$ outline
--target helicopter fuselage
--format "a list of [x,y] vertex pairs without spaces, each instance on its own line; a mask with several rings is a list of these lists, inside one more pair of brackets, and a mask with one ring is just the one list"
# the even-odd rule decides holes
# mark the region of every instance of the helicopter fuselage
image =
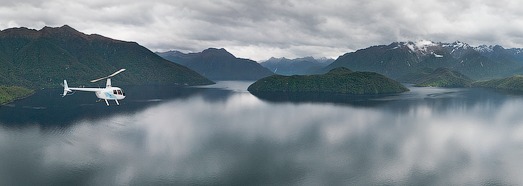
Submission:
[[61,97],[65,97],[70,92],[77,91],[81,91],[94,92],[100,100],[104,99],[108,107],[109,105],[108,99],[109,100],[114,100],[118,106],[119,104],[118,100],[121,100],[125,98],[125,94],[123,90],[121,88],[112,86],[110,78],[126,70],[127,69],[121,69],[108,76],[100,78],[93,80],[89,81],[93,83],[104,79],[107,79],[106,86],[105,88],[93,88],[73,87],[69,87],[66,80],[65,79],[63,83],[64,91]]
[[[68,92],[77,91],[79,91],[94,92],[96,96],[100,99],[106,100],[105,101],[107,105],[109,105],[108,100],[113,100],[119,105],[118,99],[119,100],[121,100],[125,98],[125,93],[122,89],[118,87],[114,87],[110,86],[110,83],[108,85],[106,88],[83,88],[69,87],[68,88],[67,83],[64,79],[64,92],[63,96],[67,95]],[[109,79],[108,79],[109,83],[110,81]]]
[[117,87],[111,87],[107,88],[69,88],[69,90],[76,91],[80,91],[95,92],[95,94],[99,99],[114,100],[121,100],[125,98],[125,94],[121,88]]

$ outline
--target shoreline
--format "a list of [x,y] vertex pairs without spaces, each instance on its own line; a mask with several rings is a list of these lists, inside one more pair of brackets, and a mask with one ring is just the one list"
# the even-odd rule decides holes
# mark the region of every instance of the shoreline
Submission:
[[35,90],[29,89],[27,89],[31,91],[27,94],[22,95],[17,97],[15,97],[11,99],[6,100],[2,102],[0,102],[0,106],[4,106],[10,103],[14,103],[13,102],[27,98],[35,94],[36,92]]

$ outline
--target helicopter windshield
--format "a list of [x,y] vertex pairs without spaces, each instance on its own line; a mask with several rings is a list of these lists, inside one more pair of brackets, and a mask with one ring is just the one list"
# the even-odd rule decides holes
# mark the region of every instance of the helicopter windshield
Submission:
[[115,89],[114,91],[113,89],[113,94],[117,95],[121,95],[125,96],[125,92],[124,94],[123,90],[119,89]]

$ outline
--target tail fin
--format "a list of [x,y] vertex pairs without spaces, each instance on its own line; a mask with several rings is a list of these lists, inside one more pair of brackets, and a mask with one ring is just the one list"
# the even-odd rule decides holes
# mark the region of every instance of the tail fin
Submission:
[[66,96],[68,92],[72,92],[69,88],[66,80],[64,80],[64,82],[62,86],[64,87],[64,91],[62,95],[62,97],[65,97]]

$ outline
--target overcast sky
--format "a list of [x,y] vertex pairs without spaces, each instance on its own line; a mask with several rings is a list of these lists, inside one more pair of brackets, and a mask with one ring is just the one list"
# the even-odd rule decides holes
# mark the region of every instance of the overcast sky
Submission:
[[179,50],[185,52],[199,52],[209,47],[224,48],[239,57],[261,60],[265,60],[272,56],[293,58],[309,56],[320,57],[325,56],[334,58],[347,52],[374,45],[387,44],[396,41],[416,41],[422,39],[445,42],[461,41],[476,46],[480,44],[494,45],[499,44],[507,48],[523,47],[523,1],[517,0],[326,0],[153,0],[83,0],[79,1],[67,0],[0,0],[0,30],[15,27],[24,27],[40,29],[44,26],[58,27],[66,24],[82,32],[89,34],[95,33],[120,40],[135,41],[153,51]]

